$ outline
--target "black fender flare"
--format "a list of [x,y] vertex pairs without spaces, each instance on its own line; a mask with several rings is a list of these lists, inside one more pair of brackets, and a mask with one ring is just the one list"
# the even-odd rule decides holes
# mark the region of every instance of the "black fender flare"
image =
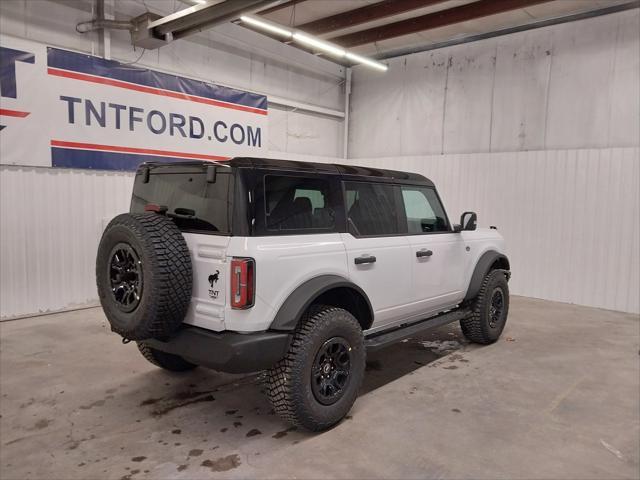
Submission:
[[289,295],[276,314],[270,326],[270,330],[286,331],[293,331],[304,313],[317,297],[334,288],[343,287],[351,288],[360,294],[365,300],[372,319],[373,317],[373,310],[370,300],[364,291],[358,286],[352,282],[338,275],[323,275],[313,278],[305,282],[299,286]]
[[476,264],[475,268],[470,281],[464,301],[470,300],[476,297],[482,285],[483,280],[489,272],[492,265],[497,261],[506,266],[505,271],[510,269],[508,258],[504,255],[493,250],[489,250],[482,255]]

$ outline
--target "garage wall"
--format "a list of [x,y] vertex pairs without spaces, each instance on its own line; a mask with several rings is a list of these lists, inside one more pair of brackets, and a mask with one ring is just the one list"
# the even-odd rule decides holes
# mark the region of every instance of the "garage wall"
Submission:
[[640,238],[638,233],[640,174],[640,17],[637,9],[615,14],[392,59],[387,76],[356,69],[353,75],[349,152],[350,162],[419,172],[433,179],[440,189],[450,215],[456,219],[464,210],[477,210],[481,226],[496,225],[507,240],[513,271],[512,292],[526,296],[639,313]]
[[[128,209],[133,175],[126,173],[0,166],[0,316],[6,318],[95,304],[94,267],[96,249],[103,227],[111,217]],[[276,158],[326,160],[342,155],[344,92],[344,69],[332,63],[296,50],[237,26],[229,24],[144,54],[136,65],[266,94],[269,100],[268,155]],[[100,50],[97,33],[82,35],[75,32],[75,24],[91,19],[93,2],[81,0],[1,0],[0,5],[0,34],[37,41],[49,45],[99,55]],[[107,0],[113,7],[116,18],[130,18],[144,12],[148,8],[161,14],[167,14],[186,6],[177,0],[142,1],[134,0]],[[127,32],[112,32],[109,45],[111,58],[125,62],[134,62],[141,56],[142,50],[133,51]],[[25,156],[31,155],[25,147]]]
[[593,148],[627,147],[638,146],[640,127],[638,108],[640,101],[640,14],[638,8],[614,14],[543,28],[391,59],[388,73],[382,74],[359,68],[354,69],[351,101],[349,158],[361,158],[403,155],[445,154]]

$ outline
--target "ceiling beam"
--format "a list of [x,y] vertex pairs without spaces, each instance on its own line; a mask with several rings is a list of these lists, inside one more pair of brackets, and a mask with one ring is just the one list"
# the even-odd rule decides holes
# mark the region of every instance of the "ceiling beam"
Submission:
[[536,4],[548,2],[550,0],[480,0],[472,3],[388,24],[332,38],[330,41],[346,48],[368,44],[404,35],[410,34],[459,23],[526,7]]
[[262,15],[266,15],[295,5],[303,2],[306,0],[289,0],[278,5],[256,12]]
[[362,24],[414,10],[431,6],[448,0],[384,0],[379,2],[338,14],[316,20],[296,26],[300,29],[306,32],[317,34],[322,34]]

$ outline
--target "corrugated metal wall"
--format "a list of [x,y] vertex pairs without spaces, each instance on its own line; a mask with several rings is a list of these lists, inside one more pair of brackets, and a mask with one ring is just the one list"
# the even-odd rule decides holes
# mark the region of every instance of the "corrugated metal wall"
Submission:
[[564,150],[503,153],[466,154],[375,158],[352,160],[353,164],[364,164],[420,172],[435,181],[453,222],[466,210],[474,210],[478,213],[480,226],[495,225],[506,239],[513,272],[511,287],[514,294],[636,313],[640,313],[640,232],[640,148],[616,148],[609,149]]
[[2,317],[58,310],[97,302],[97,297],[94,278],[95,255],[103,227],[114,215],[128,210],[133,178],[132,173],[114,173],[1,166],[0,171],[0,216],[2,223],[0,230],[0,304]]

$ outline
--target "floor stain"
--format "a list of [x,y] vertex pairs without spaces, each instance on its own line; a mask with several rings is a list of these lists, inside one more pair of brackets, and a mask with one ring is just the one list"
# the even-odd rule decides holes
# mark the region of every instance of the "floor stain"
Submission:
[[125,475],[121,477],[121,480],[131,480],[133,476],[134,475],[140,472],[140,470],[132,470],[130,473]]
[[188,465],[186,464],[182,464],[177,467],[177,471],[183,471],[187,469],[188,467]]
[[237,468],[241,463],[239,455],[235,454],[232,454],[225,457],[221,457],[215,460],[204,460],[201,464],[201,466],[210,468],[211,471],[216,472],[228,471]]
[[131,461],[136,462],[141,462],[143,461],[148,457],[144,456],[138,456],[131,458]]
[[91,409],[95,407],[103,406],[105,404],[105,400],[99,400],[87,405],[85,405],[78,407],[82,410],[87,410]]
[[229,429],[225,427],[225,428],[220,429],[221,434],[222,433],[224,433]]
[[176,409],[184,407],[190,405],[203,402],[211,402],[216,400],[212,395],[208,394],[202,397],[195,398],[179,403],[166,406],[162,408],[157,409],[152,412],[154,416],[159,417],[165,415],[170,412]]
[[248,433],[247,431],[246,437],[251,437],[262,434],[262,433],[260,430],[256,429],[251,429]]
[[461,413],[461,410],[457,408],[454,408],[450,411],[457,413]]
[[232,409],[234,410],[228,410],[224,413],[227,415],[233,415],[239,411],[236,409]]
[[163,399],[161,398],[148,398],[140,403],[140,406],[152,405],[156,403],[161,400]]
[[280,431],[271,436],[273,437],[271,438],[277,439],[285,437],[289,432],[297,430],[296,429],[296,427],[291,427],[285,430],[281,431]]
[[35,423],[34,428],[38,430],[43,429],[50,425],[53,421],[54,420],[48,419],[40,419]]
[[186,400],[202,396],[203,395],[209,394],[213,392],[214,391],[183,391],[185,392],[180,392],[176,394],[173,398],[177,400]]
[[191,457],[195,457],[200,456],[203,452],[203,450],[201,449],[193,449],[189,451],[188,455]]
[[242,426],[242,422],[236,421],[238,422],[234,422],[233,425],[236,428]]
[[170,432],[173,434],[181,434],[181,429],[175,429]]

